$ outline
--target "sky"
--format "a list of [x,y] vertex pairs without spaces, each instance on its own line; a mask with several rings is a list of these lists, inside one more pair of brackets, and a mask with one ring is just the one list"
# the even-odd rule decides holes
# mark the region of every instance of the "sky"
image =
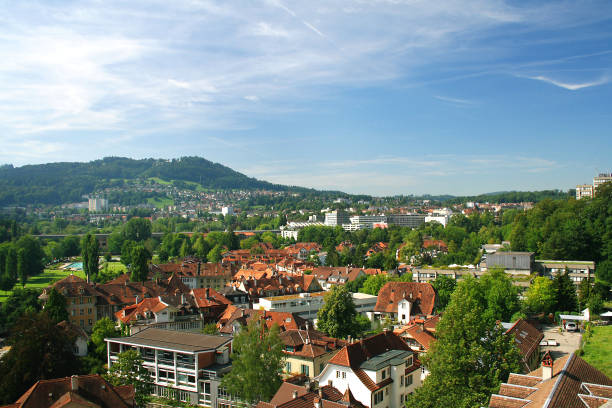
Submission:
[[368,0],[128,1],[0,0],[0,163],[20,165],[64,161],[88,161],[108,156],[170,158],[198,155],[256,178],[276,183],[375,195],[420,194],[466,195],[513,190],[569,189],[592,181],[596,173],[612,171],[612,4],[609,0],[561,1],[445,0]]

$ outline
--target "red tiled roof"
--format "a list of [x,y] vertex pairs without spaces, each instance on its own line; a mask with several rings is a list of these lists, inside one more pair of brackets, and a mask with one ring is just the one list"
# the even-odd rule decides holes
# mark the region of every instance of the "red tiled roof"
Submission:
[[414,315],[418,314],[431,315],[433,312],[436,300],[436,296],[435,291],[432,285],[428,283],[408,282],[387,282],[381,289],[378,294],[377,302],[374,311],[379,312],[396,313],[398,304],[401,300],[405,299],[412,302],[412,307],[411,314]]
[[390,332],[383,332],[348,345],[344,347],[333,357],[329,360],[329,364],[333,364],[350,367],[354,370],[358,369],[362,363],[371,357],[385,352],[389,350],[411,350],[407,344],[398,336]]
[[506,331],[506,334],[511,334],[514,336],[516,344],[521,353],[523,363],[528,372],[531,368],[528,363],[533,354],[539,352],[539,345],[544,337],[543,333],[523,319],[519,319],[511,328]]
[[88,375],[74,376],[77,380],[77,390],[72,390],[71,384],[72,378],[70,377],[48,380],[41,380],[36,383],[17,400],[15,406],[22,408],[36,408],[59,407],[63,406],[71,401],[80,401],[84,400],[104,408],[126,408],[134,406],[134,390],[132,386],[123,387],[119,390],[95,373],[94,375]]

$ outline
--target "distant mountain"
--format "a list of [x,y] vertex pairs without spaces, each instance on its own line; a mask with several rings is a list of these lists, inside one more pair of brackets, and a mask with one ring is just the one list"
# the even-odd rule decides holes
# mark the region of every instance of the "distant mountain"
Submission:
[[307,189],[274,184],[249,177],[230,168],[199,157],[186,157],[171,160],[155,159],[144,159],[140,160],[118,157],[109,157],[87,163],[73,162],[64,162],[16,167],[9,165],[0,166],[0,206],[40,204],[48,204],[52,205],[79,201],[83,201],[83,196],[107,187],[124,185],[126,181],[141,179],[158,178],[166,182],[174,181],[179,186],[181,182],[196,183],[205,188],[222,190],[227,189],[240,189],[251,190],[260,189],[280,191],[293,190],[306,191]]

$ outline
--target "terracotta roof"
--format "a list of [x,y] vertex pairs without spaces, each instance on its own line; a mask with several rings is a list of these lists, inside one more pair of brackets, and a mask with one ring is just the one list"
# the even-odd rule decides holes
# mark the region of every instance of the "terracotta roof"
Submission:
[[[123,387],[119,390],[103,379],[100,375],[95,374],[93,375],[84,375],[48,380],[41,380],[36,383],[17,400],[14,406],[21,408],[40,408],[61,407],[73,402],[86,402],[91,405],[92,403],[104,408],[125,408],[134,406],[134,391],[133,387]],[[76,377],[77,385],[77,389],[72,391],[72,379]]]
[[573,353],[553,362],[552,378],[544,380],[542,376],[542,366],[527,375],[510,374],[508,383],[501,385],[499,393],[492,395],[488,406],[496,408],[509,408],[518,407],[533,408],[537,407],[558,408],[572,408],[597,407],[608,401],[612,400],[612,380],[595,368]]
[[320,404],[321,408],[365,408],[365,406],[355,399],[349,392],[348,401],[344,401],[344,396],[335,388],[328,386],[321,387],[320,392],[310,391],[305,387],[283,382],[270,402],[259,402],[256,408],[314,408],[316,403]]
[[523,363],[527,371],[531,369],[528,363],[533,354],[539,352],[539,345],[544,337],[543,333],[523,319],[519,319],[511,328],[506,331],[506,334],[511,334],[514,336],[516,344],[521,353]]
[[378,312],[397,313],[398,302],[404,299],[412,302],[411,314],[415,315],[419,314],[432,315],[436,301],[436,296],[435,291],[432,285],[428,283],[408,282],[387,282],[381,289],[378,294],[377,302],[374,310]]
[[280,333],[280,338],[284,345],[293,347],[295,351],[292,352],[284,350],[286,354],[310,358],[314,358],[337,350],[347,344],[346,340],[341,340],[326,336],[324,333],[313,330],[304,330],[290,329]]
[[274,324],[278,325],[281,331],[293,329],[301,329],[306,327],[306,320],[293,313],[284,312],[264,311],[249,309],[243,309],[230,305],[221,316],[218,321],[218,326],[221,333],[231,334],[233,331],[232,323],[237,322],[244,326],[253,318],[263,319],[266,323],[266,327],[271,328]]
[[404,350],[411,351],[408,345],[398,336],[390,332],[383,332],[348,345],[344,347],[333,357],[329,360],[328,364],[333,364],[350,367],[354,370],[358,369],[362,363],[372,357],[383,353],[389,350]]

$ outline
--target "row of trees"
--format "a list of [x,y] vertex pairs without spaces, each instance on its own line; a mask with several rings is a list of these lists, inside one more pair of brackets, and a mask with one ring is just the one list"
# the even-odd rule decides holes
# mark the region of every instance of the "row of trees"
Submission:
[[24,286],[27,281],[28,277],[38,275],[44,270],[45,256],[38,240],[28,235],[25,235],[15,241],[0,243],[0,289],[6,291],[11,290],[18,281]]

